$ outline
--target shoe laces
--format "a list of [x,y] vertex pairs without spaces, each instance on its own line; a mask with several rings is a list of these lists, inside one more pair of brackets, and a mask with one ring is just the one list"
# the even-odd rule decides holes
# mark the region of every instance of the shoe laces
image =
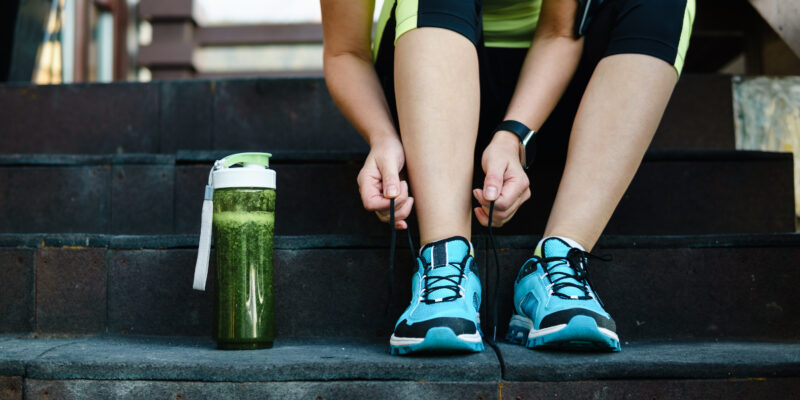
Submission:
[[[468,255],[459,263],[450,263],[434,268],[431,264],[426,262],[422,257],[418,257],[419,262],[423,263],[424,269],[422,277],[422,287],[420,293],[420,302],[427,304],[432,304],[442,302],[448,302],[456,300],[465,296],[464,289],[461,285],[462,281],[466,279],[465,268],[470,255]],[[434,298],[431,298],[431,293],[444,291],[447,295]],[[444,275],[437,274],[438,271],[455,270],[453,274]]]
[[[535,257],[535,262],[541,264],[545,272],[542,276],[542,279],[547,279],[551,282],[547,287],[550,296],[556,296],[563,299],[570,300],[582,300],[597,299],[602,307],[603,304],[599,297],[591,290],[593,286],[587,269],[588,259],[592,258],[604,261],[610,261],[610,257],[603,257],[575,248],[571,248],[565,257]],[[572,295],[564,293],[565,288],[576,288],[583,292],[583,295]]]

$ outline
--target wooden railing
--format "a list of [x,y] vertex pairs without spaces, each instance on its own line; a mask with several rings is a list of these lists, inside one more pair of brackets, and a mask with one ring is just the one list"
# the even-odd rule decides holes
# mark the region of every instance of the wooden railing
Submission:
[[275,71],[227,72],[205,73],[199,72],[193,57],[196,49],[205,46],[263,45],[286,44],[322,44],[322,30],[320,24],[252,25],[209,27],[198,26],[194,18],[192,0],[165,1],[161,0],[142,0],[139,6],[139,16],[151,23],[153,35],[151,44],[139,48],[137,64],[150,70],[153,79],[183,79],[196,77],[249,76],[321,75],[321,71]]

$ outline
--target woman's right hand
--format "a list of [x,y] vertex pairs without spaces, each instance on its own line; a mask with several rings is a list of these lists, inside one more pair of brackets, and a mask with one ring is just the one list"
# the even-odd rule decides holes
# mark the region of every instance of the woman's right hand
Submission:
[[405,159],[402,144],[397,137],[373,142],[369,154],[358,176],[357,180],[363,205],[366,210],[375,212],[379,219],[386,223],[390,223],[390,199],[395,199],[395,229],[407,229],[408,224],[405,220],[410,214],[414,199],[409,196],[409,187],[407,181],[401,180],[399,174],[403,167]]

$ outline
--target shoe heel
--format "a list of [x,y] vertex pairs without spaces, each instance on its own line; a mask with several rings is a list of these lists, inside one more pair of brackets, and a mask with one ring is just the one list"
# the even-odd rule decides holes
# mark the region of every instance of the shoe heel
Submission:
[[509,322],[509,328],[505,338],[509,342],[513,344],[525,345],[530,331],[533,327],[533,322],[529,319],[523,316],[514,314]]

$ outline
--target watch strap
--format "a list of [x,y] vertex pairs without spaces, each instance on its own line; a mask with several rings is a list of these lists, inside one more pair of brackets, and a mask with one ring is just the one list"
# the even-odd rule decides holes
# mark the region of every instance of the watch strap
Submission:
[[498,131],[508,131],[513,133],[517,135],[522,143],[532,131],[527,126],[520,122],[515,120],[505,120],[498,125],[494,132],[495,133]]

